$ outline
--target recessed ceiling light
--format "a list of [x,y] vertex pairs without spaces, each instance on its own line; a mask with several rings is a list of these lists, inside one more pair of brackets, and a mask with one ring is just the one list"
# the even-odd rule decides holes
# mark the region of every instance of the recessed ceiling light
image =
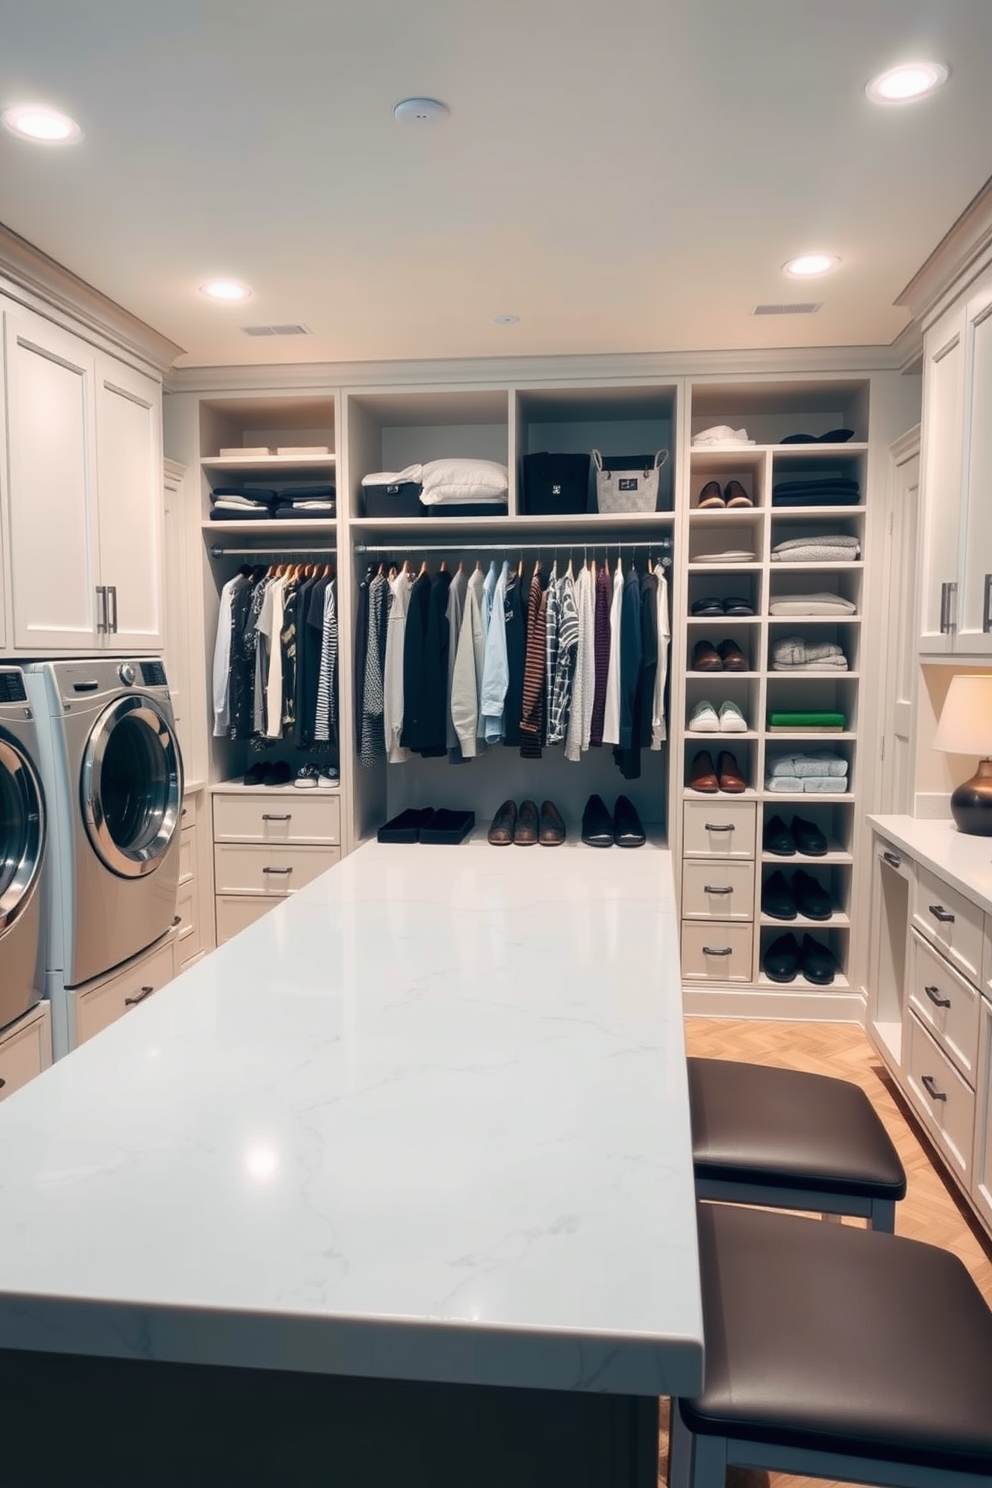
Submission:
[[421,127],[435,125],[445,120],[449,114],[448,106],[437,99],[415,97],[403,100],[396,104],[393,111],[395,119],[399,122],[416,127]]
[[867,96],[874,102],[884,104],[911,102],[924,96],[940,86],[949,76],[948,67],[935,62],[923,61],[902,64],[884,71],[871,80],[866,87]]
[[796,277],[810,277],[825,274],[838,265],[840,261],[839,256],[823,253],[807,253],[794,258],[783,265],[784,271]]
[[502,313],[493,317],[494,323],[498,325],[511,325],[519,322],[520,317],[511,313]]
[[221,302],[235,302],[242,301],[250,297],[252,293],[251,289],[247,285],[231,280],[216,280],[203,285],[200,292],[209,298]]
[[48,143],[67,143],[80,139],[81,133],[79,125],[69,116],[41,105],[21,105],[4,110],[0,118],[7,129],[18,136],[37,142]]

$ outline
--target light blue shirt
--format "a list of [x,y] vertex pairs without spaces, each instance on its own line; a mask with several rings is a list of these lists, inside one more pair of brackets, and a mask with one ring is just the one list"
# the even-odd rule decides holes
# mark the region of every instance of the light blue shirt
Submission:
[[487,743],[498,743],[504,735],[504,707],[508,681],[508,665],[505,622],[505,594],[509,569],[508,562],[504,561],[500,575],[496,582],[492,599],[490,620],[487,632],[480,711],[484,727],[484,737]]
[[488,635],[494,596],[497,580],[495,560],[492,560],[484,582],[481,605],[483,631],[484,635]]

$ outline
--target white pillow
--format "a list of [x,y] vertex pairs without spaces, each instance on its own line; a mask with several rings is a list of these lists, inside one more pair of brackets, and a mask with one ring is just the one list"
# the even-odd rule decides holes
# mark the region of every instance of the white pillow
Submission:
[[508,472],[506,466],[493,461],[465,458],[452,458],[432,461],[422,465],[423,497],[443,495],[446,499],[454,500],[460,497],[485,496],[500,496],[508,491]]

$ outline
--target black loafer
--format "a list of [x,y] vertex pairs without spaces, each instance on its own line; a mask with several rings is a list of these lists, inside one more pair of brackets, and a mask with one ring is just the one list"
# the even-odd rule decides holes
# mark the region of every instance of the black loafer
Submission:
[[581,839],[585,844],[596,847],[611,847],[614,842],[613,820],[603,800],[598,794],[593,794],[588,800],[582,816]]
[[725,597],[722,603],[722,613],[726,615],[739,615],[750,616],[755,613],[752,604],[745,598],[737,596]]
[[794,934],[790,932],[769,943],[763,958],[763,968],[769,979],[777,983],[788,983],[794,980],[798,972],[801,953],[799,944]]
[[779,920],[791,921],[797,918],[797,902],[792,893],[781,870],[777,870],[762,884],[761,909],[763,913]]
[[801,970],[806,979],[816,985],[828,985],[833,982],[836,969],[836,960],[827,946],[804,934],[801,951]]
[[763,835],[763,850],[777,856],[794,856],[796,852],[796,847],[792,832],[780,816],[774,815],[765,824]]
[[824,856],[828,850],[827,838],[813,822],[794,816],[792,823],[792,834],[796,849],[802,855],[815,857]]
[[796,905],[800,914],[807,918],[819,921],[830,920],[834,907],[831,895],[824,889],[815,878],[801,870],[797,870],[792,876],[792,887]]
[[705,598],[694,601],[691,606],[691,613],[695,616],[720,616],[725,613],[722,601],[717,598]]
[[520,846],[534,845],[538,842],[539,826],[539,815],[536,803],[532,800],[526,799],[520,803],[513,838],[514,844]]
[[613,823],[613,841],[618,847],[631,848],[643,846],[647,838],[637,812],[631,801],[624,795],[619,795],[616,802]]

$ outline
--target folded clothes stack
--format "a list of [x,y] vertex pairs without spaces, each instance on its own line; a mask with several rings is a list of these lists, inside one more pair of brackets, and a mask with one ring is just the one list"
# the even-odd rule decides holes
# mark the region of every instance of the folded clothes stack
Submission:
[[332,484],[313,484],[285,488],[278,493],[278,500],[273,512],[274,517],[281,520],[285,518],[307,520],[323,519],[333,517],[336,510],[336,487]]
[[838,644],[827,641],[818,642],[808,641],[797,635],[774,640],[771,646],[771,657],[772,671],[846,671],[848,667],[847,658]]
[[853,562],[860,556],[860,542],[858,538],[842,534],[810,534],[802,537],[779,542],[772,549],[771,560],[783,563],[816,563]]
[[776,507],[837,506],[857,504],[860,498],[860,490],[858,480],[838,475],[833,476],[820,474],[801,479],[786,480],[776,483],[773,488],[772,505]]
[[692,446],[699,448],[716,448],[752,445],[756,442],[748,437],[746,429],[742,428],[735,430],[729,426],[713,426],[694,435],[692,439]]
[[826,592],[813,592],[781,595],[772,597],[769,604],[769,613],[775,615],[837,615],[852,614],[856,612],[856,604],[837,594]]
[[831,750],[822,750],[808,753],[793,753],[769,756],[766,762],[766,789],[773,792],[823,794],[842,794],[848,791],[848,761]]
[[232,486],[218,486],[211,492],[211,504],[210,521],[266,520],[271,518],[279,496],[275,490],[265,488]]
[[473,506],[482,509],[506,505],[508,492],[508,471],[505,465],[489,460],[461,458],[429,461],[422,466],[421,504],[429,508],[437,506],[467,508],[470,515]]

